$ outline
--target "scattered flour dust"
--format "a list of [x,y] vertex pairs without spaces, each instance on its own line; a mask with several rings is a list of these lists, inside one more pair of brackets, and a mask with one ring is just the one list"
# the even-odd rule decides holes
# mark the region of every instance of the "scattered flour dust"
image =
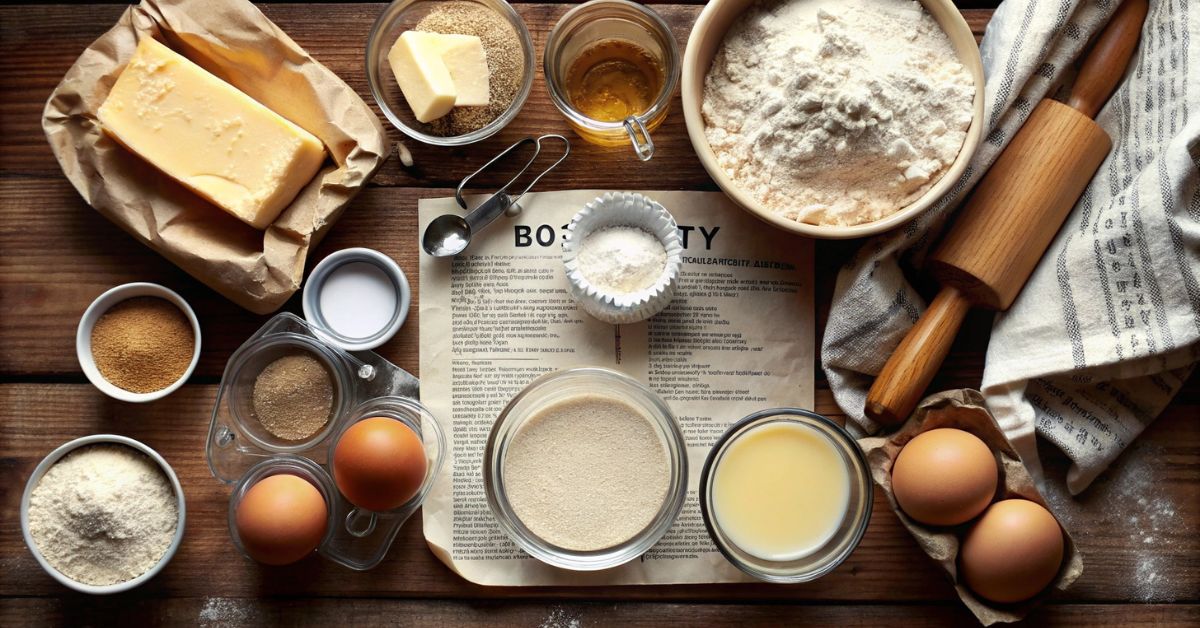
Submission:
[[246,625],[252,622],[254,615],[250,600],[231,598],[214,597],[205,599],[197,619],[197,624],[205,626],[231,626]]
[[739,185],[772,210],[790,219],[811,224],[852,225],[875,221],[910,204],[940,179],[959,153],[972,118],[974,79],[958,61],[948,37],[919,3],[911,0],[761,0],[732,25],[706,77],[703,107],[707,138],[723,170]]
[[560,606],[554,606],[540,624],[538,628],[581,628],[582,623],[579,611],[570,611],[564,607]]
[[[1116,549],[1089,542],[1089,526],[1081,522],[1103,523],[1107,534],[1133,555],[1133,568],[1115,576],[1124,580],[1135,599],[1146,602],[1169,602],[1187,594],[1179,587],[1180,576],[1186,573],[1185,562],[1174,557],[1187,549],[1180,546],[1181,540],[1194,538],[1200,531],[1178,512],[1179,506],[1159,484],[1165,452],[1137,442],[1088,491],[1073,499],[1062,481],[1039,481],[1039,487],[1051,507],[1075,537],[1084,553],[1084,577],[1088,577],[1088,559]],[[1109,558],[1110,563],[1119,561]]]
[[1182,532],[1180,528],[1184,524],[1177,516],[1175,504],[1154,483],[1156,465],[1150,461],[1158,458],[1144,455],[1123,469],[1123,473],[1129,476],[1127,480],[1116,484],[1116,502],[1125,506],[1121,511],[1125,517],[1124,523],[1128,532],[1130,546],[1136,548],[1137,559],[1132,585],[1137,598],[1145,601],[1154,600],[1166,601],[1165,597],[1172,596],[1169,590],[1170,585],[1165,581],[1168,558],[1164,558],[1163,550],[1172,546],[1171,537]]

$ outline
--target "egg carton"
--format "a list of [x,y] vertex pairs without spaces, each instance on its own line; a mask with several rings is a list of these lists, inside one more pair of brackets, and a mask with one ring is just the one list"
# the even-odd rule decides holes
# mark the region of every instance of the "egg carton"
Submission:
[[[248,488],[260,479],[276,473],[290,473],[310,480],[326,500],[328,519],[326,535],[316,550],[324,557],[355,570],[368,570],[382,561],[401,527],[423,502],[442,467],[447,447],[445,437],[434,417],[419,402],[419,380],[372,351],[348,352],[324,340],[320,332],[292,313],[275,315],[235,351],[227,363],[217,395],[206,444],[207,461],[214,477],[233,488],[230,504],[230,528],[235,544],[241,549],[234,521],[235,509]],[[375,512],[356,507],[340,495],[331,475],[332,450],[340,435],[358,420],[382,415],[401,421],[416,432],[424,445],[428,466],[426,476],[417,494],[404,504],[386,512]],[[253,413],[252,397],[255,380],[264,367],[280,357],[301,352],[319,360],[331,375],[334,388],[333,411],[327,424],[313,436],[301,441],[286,441],[269,433]]]

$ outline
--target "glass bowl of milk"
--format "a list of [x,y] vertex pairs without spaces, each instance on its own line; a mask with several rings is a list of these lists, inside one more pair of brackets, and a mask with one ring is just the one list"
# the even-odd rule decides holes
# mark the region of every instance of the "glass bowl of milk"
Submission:
[[854,551],[866,530],[872,508],[873,490],[866,460],[856,443],[842,427],[822,416],[802,409],[782,408],[757,412],[732,425],[712,448],[704,464],[700,480],[702,516],[710,536],[723,555],[742,571],[767,582],[791,583],[811,581],[832,571]]

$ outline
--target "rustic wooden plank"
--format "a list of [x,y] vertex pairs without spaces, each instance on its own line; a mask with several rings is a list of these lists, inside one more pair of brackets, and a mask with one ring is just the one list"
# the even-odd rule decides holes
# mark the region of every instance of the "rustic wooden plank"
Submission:
[[[61,596],[65,591],[39,569],[21,540],[16,513],[23,485],[38,460],[61,442],[89,433],[116,432],[142,440],[162,453],[180,476],[188,501],[188,526],[184,544],[172,563],[159,577],[126,598],[145,599],[167,596],[318,596],[476,598],[575,598],[660,601],[774,600],[909,601],[953,600],[953,592],[944,577],[920,551],[878,494],[868,534],[855,554],[835,572],[814,583],[787,587],[761,584],[712,586],[622,587],[590,589],[488,588],[465,583],[437,561],[425,545],[416,520],[402,530],[387,559],[374,570],[359,574],[314,557],[290,568],[263,568],[235,554],[226,527],[228,489],[210,476],[202,452],[215,391],[214,386],[188,386],[160,402],[142,405],[115,403],[87,385],[0,384],[0,443],[0,484],[7,515],[0,524],[0,596]],[[1200,579],[1200,424],[1195,420],[1200,404],[1175,405],[1078,501],[1051,493],[1051,499],[1087,557],[1084,575],[1060,601],[1125,602],[1195,601]],[[828,391],[820,391],[815,410],[837,417],[838,411]],[[1066,461],[1047,450],[1049,477],[1062,478]]]
[[[973,625],[974,621],[964,607],[948,605],[889,605],[849,606],[781,604],[770,605],[649,603],[633,605],[569,602],[478,602],[386,600],[375,599],[345,600],[324,598],[300,600],[195,597],[164,599],[131,599],[120,597],[87,599],[87,604],[73,604],[78,598],[10,600],[0,611],[0,623],[45,625],[58,624],[74,625],[89,624],[97,617],[108,617],[127,625],[190,625],[230,627],[260,625],[336,625],[352,617],[355,625],[429,625],[471,627],[537,626],[544,628],[620,625],[634,628],[652,627],[681,622],[686,625],[768,627],[791,625],[866,627],[902,624],[914,628]],[[1158,626],[1193,626],[1200,621],[1200,605],[1047,605],[1030,614],[1030,623],[1109,627]]]
[[[0,15],[0,84],[6,85],[0,96],[0,134],[6,148],[0,152],[0,171],[6,174],[53,175],[59,171],[42,133],[40,119],[45,100],[81,51],[114,23],[124,9],[121,5],[82,6],[2,7]],[[576,140],[572,157],[550,183],[570,181],[570,187],[612,187],[615,181],[628,188],[646,187],[645,181],[670,189],[715,189],[690,147],[677,97],[673,112],[655,136],[657,152],[649,166],[640,166],[629,150],[602,149]],[[384,6],[379,4],[306,5],[274,4],[262,6],[265,13],[320,62],[328,65],[374,107],[367,85],[363,65],[363,52],[369,28]],[[396,158],[388,161],[374,180],[375,185],[451,187],[485,160],[520,137],[550,132],[571,133],[550,101],[540,76],[522,113],[498,135],[472,147],[451,149],[426,146],[410,140],[406,142],[416,160],[415,168],[406,171]],[[534,37],[539,67],[546,37],[555,22],[571,4],[522,4],[517,7]],[[662,5],[655,7],[671,25],[682,46],[700,6]],[[964,14],[978,36],[991,16],[991,9],[964,9]],[[481,179],[481,185],[493,185],[502,180],[495,176]],[[392,142],[404,136],[386,124]]]
[[[227,489],[209,475],[202,451],[215,394],[215,386],[188,386],[156,404],[130,405],[110,401],[88,385],[0,385],[0,411],[16,419],[0,425],[0,442],[5,442],[1,484],[13,489],[6,501],[15,509],[25,480],[40,458],[56,445],[83,434],[113,431],[142,440],[162,453],[178,472],[188,499],[188,533],[176,559],[146,590],[146,595],[189,595],[201,589],[213,595],[391,595],[422,597],[562,596],[572,592],[541,589],[508,589],[477,587],[460,579],[435,560],[425,544],[418,525],[405,526],[385,562],[369,573],[355,573],[317,558],[288,569],[266,569],[235,555],[226,528]],[[723,587],[627,587],[599,590],[575,590],[574,595],[595,595],[633,599],[765,598],[854,599],[946,599],[952,592],[890,513],[878,507],[862,550],[832,576],[807,587],[773,587],[762,585]],[[15,516],[0,522],[0,554],[13,561],[0,571],[0,595],[54,595],[59,586],[41,572],[23,546]],[[816,406],[819,412],[834,414],[838,411],[826,392]]]
[[[758,585],[571,589],[493,589],[467,584],[432,559],[415,524],[405,528],[384,565],[360,575],[316,559],[289,569],[263,569],[234,555],[224,524],[227,490],[209,476],[200,452],[216,387],[192,384],[156,405],[133,406],[112,401],[85,384],[43,382],[82,382],[72,349],[75,323],[91,298],[115,284],[135,280],[157,280],[181,291],[196,307],[204,325],[205,351],[194,382],[214,383],[231,351],[263,321],[224,301],[87,208],[61,176],[39,129],[43,101],[81,50],[113,23],[125,5],[0,7],[0,78],[6,86],[0,93],[0,304],[0,379],[43,383],[0,385],[2,498],[7,516],[0,524],[0,625],[115,621],[223,624],[359,622],[482,625],[658,624],[681,620],[696,624],[779,625],[783,623],[961,625],[972,622],[936,569],[925,559],[883,504],[878,502],[867,538],[852,560],[821,582],[795,587]],[[1165,415],[1078,501],[1052,493],[1055,506],[1084,549],[1088,569],[1071,592],[1031,616],[1036,623],[1195,625],[1200,622],[1200,426],[1200,377],[1194,377]],[[62,441],[96,431],[113,431],[141,438],[164,453],[179,472],[189,498],[189,533],[183,550],[166,573],[142,589],[112,599],[72,595],[41,573],[22,544],[15,515],[24,481],[40,457]],[[317,251],[314,261],[345,245],[371,246],[391,255],[415,278],[415,199],[440,194],[489,155],[523,135],[566,130],[539,80],[523,114],[498,137],[469,149],[437,149],[410,144],[419,164],[408,172],[393,158],[373,184],[397,189],[369,189]],[[577,144],[573,158],[544,189],[600,187],[713,189],[688,146],[677,102],[675,112],[656,138],[661,150],[649,168],[637,168],[629,154]],[[263,11],[370,102],[361,68],[361,46],[381,4],[296,5],[268,4]],[[977,312],[969,320],[934,389],[978,385],[991,315]],[[836,270],[856,243],[818,243],[817,281],[819,325],[823,325]],[[534,34],[539,53],[549,29],[568,4],[529,2],[518,6]],[[416,317],[381,351],[397,364],[417,372]],[[658,6],[682,43],[700,6]],[[1062,477],[1068,462],[1048,447],[1042,452],[1050,477]],[[964,13],[978,37],[992,12],[967,8]],[[819,390],[816,410],[841,419],[827,389]],[[773,600],[771,605],[698,603]],[[1111,602],[1185,602],[1181,604],[1116,605]],[[995,2],[971,0],[958,5],[983,8]],[[869,605],[813,604],[835,600]],[[613,605],[616,600],[644,601],[636,605]]]
[[[193,382],[213,382],[219,377],[230,354],[268,318],[251,314],[230,303],[130,237],[85,204],[64,178],[0,177],[0,183],[0,301],[5,304],[5,315],[0,318],[0,377],[74,374],[78,381],[79,366],[74,353],[74,334],[80,316],[94,298],[113,285],[131,281],[154,281],[177,290],[195,307],[202,326],[202,357]],[[331,251],[353,246],[373,247],[396,259],[417,291],[416,203],[419,198],[451,195],[449,189],[369,188],[356,200],[309,261],[313,265]],[[936,387],[978,386],[991,319],[991,314],[980,311],[972,315]],[[823,323],[838,268],[854,250],[856,243],[819,241],[815,269],[819,318]],[[413,300],[413,314],[394,339],[379,350],[386,358],[415,373],[417,368],[417,300]],[[300,314],[298,295],[284,308]],[[654,188],[654,181],[640,181]]]

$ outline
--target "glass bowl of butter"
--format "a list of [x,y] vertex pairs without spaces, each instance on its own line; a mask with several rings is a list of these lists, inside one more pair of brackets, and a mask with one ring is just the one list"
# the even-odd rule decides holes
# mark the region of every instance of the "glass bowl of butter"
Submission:
[[384,116],[402,133],[421,142],[437,146],[460,146],[486,139],[505,127],[519,113],[531,90],[534,74],[534,49],[531,34],[513,7],[503,0],[397,0],[386,7],[369,32],[366,54],[366,70],[370,90]]

